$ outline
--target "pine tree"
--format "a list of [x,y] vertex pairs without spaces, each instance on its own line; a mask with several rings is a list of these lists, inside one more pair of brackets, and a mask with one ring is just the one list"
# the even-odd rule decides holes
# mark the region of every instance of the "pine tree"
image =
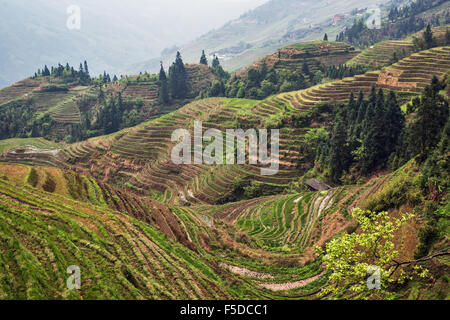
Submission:
[[204,50],[202,51],[202,55],[200,59],[200,64],[207,65],[208,65],[208,61]]
[[352,142],[352,146],[356,147],[358,139],[361,139],[362,130],[363,130],[364,121],[367,109],[367,104],[365,100],[364,99],[364,95],[362,91],[360,91],[359,94],[358,99],[356,103],[357,113],[356,119],[352,126],[351,137]]
[[335,183],[339,181],[343,171],[347,169],[350,160],[350,156],[346,142],[347,136],[347,131],[343,117],[341,113],[336,116],[335,123],[333,128],[330,146],[330,151],[329,166],[331,173],[331,177]]
[[356,120],[358,113],[358,108],[357,103],[355,100],[354,94],[353,91],[352,91],[349,96],[349,101],[347,107],[347,112],[346,112],[349,125],[352,126]]
[[84,71],[87,77],[88,75],[89,77],[89,71],[87,62],[85,59],[84,64]]
[[160,87],[159,91],[158,96],[159,103],[165,105],[169,103],[169,97],[168,86],[167,77],[162,63],[161,61],[161,66],[159,76],[159,81]]
[[176,60],[169,69],[169,79],[170,89],[172,96],[177,99],[184,99],[187,94],[187,77],[185,68],[180,52],[177,52]]
[[44,67],[44,69],[42,75],[45,76],[50,76],[50,72],[46,64]]
[[323,40],[326,41],[328,41],[328,37],[327,33],[325,33],[324,38]]
[[404,130],[405,119],[399,104],[397,100],[396,94],[391,90],[386,98],[385,105],[386,110],[385,114],[386,128],[386,140],[385,147],[386,155],[388,156],[394,151],[402,131]]
[[220,62],[218,57],[215,55],[214,56],[212,64],[212,67],[215,68],[219,67],[220,66]]
[[376,168],[384,165],[387,157],[385,148],[387,124],[386,123],[384,92],[380,88],[377,95],[376,93],[374,104],[374,98],[372,92],[368,108],[366,113],[365,126],[363,136],[363,160],[362,167],[363,173],[367,173]]
[[419,153],[421,161],[425,159],[429,153],[437,144],[439,139],[439,133],[445,125],[449,115],[449,106],[447,101],[430,85],[425,88],[425,91],[417,107],[416,114],[417,112],[417,119],[412,128],[412,132],[410,140],[410,144],[412,144],[413,153]]
[[302,73],[305,75],[310,75],[310,71],[307,61],[306,63],[306,59],[303,63],[302,68]]
[[100,87],[99,91],[98,100],[100,103],[104,102],[105,98],[104,93],[102,89],[102,87]]
[[423,37],[426,47],[426,49],[432,48],[434,44],[433,33],[431,29],[431,25],[429,24],[428,24],[426,29],[424,33],[423,32]]

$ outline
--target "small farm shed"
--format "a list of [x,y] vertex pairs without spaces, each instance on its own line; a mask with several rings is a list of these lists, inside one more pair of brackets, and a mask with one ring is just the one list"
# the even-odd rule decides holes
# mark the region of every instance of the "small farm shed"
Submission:
[[330,188],[332,187],[316,179],[310,179],[305,182],[305,183],[311,191],[320,191],[332,189]]

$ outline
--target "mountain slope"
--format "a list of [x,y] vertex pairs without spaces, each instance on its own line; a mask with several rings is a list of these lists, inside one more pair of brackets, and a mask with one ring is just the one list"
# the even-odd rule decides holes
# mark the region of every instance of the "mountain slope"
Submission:
[[[210,55],[217,54],[222,60],[224,67],[230,70],[235,70],[246,66],[263,56],[274,52],[279,48],[303,40],[319,40],[323,39],[324,28],[336,28],[335,34],[342,29],[342,25],[334,26],[333,17],[338,14],[350,13],[354,9],[362,6],[360,1],[354,0],[346,1],[338,0],[334,1],[324,0],[315,1],[311,0],[272,0],[226,24],[217,30],[213,30],[188,44],[181,46],[181,51],[187,62],[196,62],[200,57],[201,50],[204,49]],[[157,66],[157,60],[134,65],[130,70],[134,72],[140,70],[154,70]],[[382,4],[388,1],[369,0],[364,2],[364,7],[377,4]],[[170,57],[162,56],[164,61]],[[349,17],[351,22],[354,17]]]
[[[66,0],[26,0],[16,1],[0,0],[0,30],[2,30],[2,40],[0,44],[0,88],[32,75],[39,66],[70,62],[71,66],[87,59],[91,66],[91,75],[96,76],[105,70],[112,75],[116,73],[119,77],[123,65],[128,65],[158,56],[162,50],[175,44],[190,41],[207,30],[214,28],[263,2],[263,0],[229,1],[221,0],[215,1],[215,6],[210,6],[207,0],[197,0],[193,3],[178,5],[177,1],[150,1],[132,0],[125,2],[117,0],[99,0],[95,1],[81,0],[76,1]],[[67,10],[70,5],[78,5],[81,10],[81,30],[70,30],[65,26],[69,16]],[[123,71],[123,74],[133,74],[146,71],[141,69],[133,73]],[[200,22],[198,16],[202,17]]]
[[[21,138],[42,136],[54,140],[60,141],[69,136],[75,137],[75,141],[79,141],[81,137],[86,134],[91,136],[100,135],[92,132],[92,127],[101,112],[109,107],[110,100],[117,101],[121,99],[123,107],[127,109],[122,121],[125,127],[129,127],[179,108],[182,103],[195,99],[202,90],[208,89],[217,77],[207,66],[198,64],[185,65],[187,92],[186,101],[174,101],[168,105],[161,105],[158,100],[158,94],[160,86],[157,75],[141,74],[124,78],[107,84],[94,78],[89,85],[85,85],[77,76],[70,76],[70,70],[63,76],[36,76],[18,82],[0,90],[0,124],[0,137],[7,138]],[[131,120],[131,124],[126,125]]]
[[[107,179],[112,183],[123,183],[147,195],[153,190],[163,193],[162,200],[171,203],[181,203],[185,201],[213,203],[227,199],[232,191],[234,179],[239,177],[269,185],[284,188],[294,179],[306,171],[311,164],[305,163],[298,168],[299,159],[310,156],[306,154],[300,155],[295,144],[299,145],[310,128],[330,125],[329,110],[320,111],[319,104],[345,102],[352,91],[356,95],[361,91],[367,95],[373,85],[383,89],[396,91],[401,102],[406,103],[419,94],[430,82],[433,75],[442,78],[450,67],[450,47],[439,47],[417,53],[381,71],[374,71],[361,75],[316,86],[303,90],[279,94],[260,101],[252,100],[217,98],[204,99],[189,104],[169,115],[107,137],[101,137],[69,146],[60,154],[62,160],[70,162],[102,179]],[[174,144],[171,140],[171,134],[175,129],[182,128],[193,130],[193,120],[203,120],[204,130],[214,128],[221,130],[238,127],[281,127],[280,134],[280,171],[275,176],[261,176],[259,167],[252,165],[241,166],[237,165],[214,166],[198,165],[175,166],[170,159],[170,152]],[[300,115],[306,118],[306,123],[300,127],[295,125],[293,119]]]

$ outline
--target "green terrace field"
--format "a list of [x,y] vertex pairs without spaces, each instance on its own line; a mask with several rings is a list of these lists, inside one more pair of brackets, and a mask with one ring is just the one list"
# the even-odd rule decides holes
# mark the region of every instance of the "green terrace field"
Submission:
[[[171,113],[106,137],[100,137],[68,146],[61,151],[55,161],[55,165],[74,166],[100,179],[171,204],[200,203],[215,203],[223,201],[230,197],[233,182],[237,179],[252,180],[281,190],[288,187],[291,181],[309,169],[308,164],[301,161],[307,154],[300,155],[298,148],[306,132],[311,128],[327,124],[327,119],[322,123],[311,123],[305,127],[296,128],[293,124],[285,120],[302,112],[311,115],[315,106],[325,103],[345,102],[352,91],[356,96],[361,90],[366,96],[374,85],[383,89],[396,91],[401,103],[409,102],[416,95],[430,82],[433,75],[442,77],[450,67],[450,47],[440,47],[416,53],[383,70],[368,72],[366,74],[318,85],[304,90],[272,96],[262,101],[220,98],[212,98],[195,101]],[[182,128],[192,131],[195,120],[203,121],[203,130],[214,128],[224,131],[230,128],[264,128],[281,125],[280,136],[280,169],[277,175],[269,176],[261,176],[260,167],[253,165],[227,165],[223,166],[191,165],[176,166],[170,160],[171,150],[175,143],[171,141],[172,131]]]
[[[331,190],[327,193],[307,193],[275,196],[219,206],[167,207],[127,191],[116,189],[87,176],[56,168],[20,165],[0,164],[0,217],[1,221],[0,238],[5,254],[1,256],[0,265],[3,277],[0,283],[2,299],[100,299],[155,299],[308,298],[327,280],[325,274],[311,252],[311,237],[317,237],[323,221],[336,220],[331,233],[323,234],[318,238],[325,239],[346,227],[348,222],[341,214],[337,204],[349,198],[346,192],[358,194],[364,188]],[[83,285],[80,291],[71,291],[65,288],[66,268],[72,265],[80,266],[82,273]]]
[[345,64],[349,66],[361,64],[368,65],[374,68],[381,68],[392,64],[392,60],[394,56],[394,52],[399,57],[404,57],[408,56],[416,50],[412,42],[413,41],[401,40],[388,40],[376,44],[366,49],[361,53],[356,56]]
[[[81,86],[77,83],[64,83],[63,78],[39,76],[21,81],[9,87],[0,90],[0,106],[10,106],[31,105],[33,112],[33,117],[30,121],[41,119],[48,114],[56,123],[51,129],[47,138],[60,141],[70,134],[72,125],[81,124],[88,118],[91,122],[95,120],[95,116],[102,107],[104,103],[98,100],[100,86],[93,85],[89,86]],[[142,121],[159,117],[180,107],[181,101],[175,101],[169,106],[159,105],[158,100],[159,82],[157,77],[146,74],[141,74],[124,78],[115,82],[102,85],[101,87],[105,97],[105,104],[111,98],[117,98],[120,92],[126,103],[134,103],[142,114]],[[211,84],[217,77],[208,67],[203,65],[192,64],[186,66],[186,81],[188,88],[188,93],[186,98],[191,100],[197,97],[202,90],[209,88]]]
[[[197,201],[210,203],[224,195],[229,191],[230,183],[237,177],[244,177],[265,183],[286,187],[289,183],[298,173],[296,169],[296,156],[298,152],[291,144],[302,130],[285,128],[281,130],[280,140],[281,170],[276,176],[261,176],[259,167],[250,165],[245,166],[231,165],[210,167],[205,165],[191,165],[177,166],[172,163],[170,157],[172,145],[171,136],[173,131],[180,128],[193,129],[193,120],[203,120],[203,131],[213,128],[218,129],[225,133],[225,129],[237,127],[237,119],[251,116],[250,110],[258,101],[250,100],[215,98],[210,98],[189,104],[173,113],[154,120],[130,130],[115,135],[109,140],[111,144],[105,148],[101,145],[95,146],[96,141],[102,141],[98,138],[72,145],[62,151],[62,160],[72,163],[78,163],[83,159],[89,159],[84,168],[95,168],[95,174],[102,178],[108,177],[113,181],[122,181],[128,187],[141,192],[147,193],[151,190],[165,193],[164,200],[172,203],[179,197]],[[117,176],[108,176],[105,172],[113,173]],[[257,124],[264,119],[255,119]],[[92,157],[93,153],[101,156]],[[117,165],[118,159],[121,164]]]
[[360,52],[350,45],[342,42],[315,41],[304,43],[294,44],[278,50],[276,53],[267,56],[261,59],[242,71],[238,71],[238,75],[244,75],[251,69],[259,69],[264,63],[269,67],[273,67],[278,71],[283,71],[300,72],[305,61],[312,73],[317,72],[320,65],[331,66],[331,65],[338,66],[343,64],[357,55]]
[[62,147],[61,144],[46,140],[42,138],[16,138],[12,139],[0,140],[0,155],[12,149],[22,148],[26,150],[27,149],[58,149]]
[[[0,182],[0,237],[2,254],[0,258],[1,279],[0,284],[0,296],[4,299],[99,299],[220,299],[232,297],[222,279],[216,275],[212,267],[203,261],[197,254],[178,243],[169,239],[153,227],[119,212],[39,191],[26,186],[18,186],[2,178]],[[65,269],[72,265],[78,265],[82,269],[83,285],[81,291],[71,291],[67,289],[65,281],[68,276]]]
[[[357,55],[350,60],[346,62],[346,66],[353,66],[361,64],[366,65],[373,69],[379,69],[393,64],[394,53],[398,59],[402,59],[408,57],[413,53],[418,51],[419,49],[414,45],[412,36],[402,40],[389,40],[374,44]],[[444,26],[445,27],[438,27],[432,28],[432,30],[435,41],[440,44],[446,44],[445,34],[448,27]],[[420,37],[423,32],[419,32],[414,37]]]
[[361,90],[366,96],[370,91],[372,86],[380,87],[387,90],[393,90],[399,92],[400,96],[400,101],[408,102],[415,95],[422,91],[425,86],[429,84],[433,76],[443,77],[450,67],[450,47],[439,47],[416,53],[383,70],[367,72],[366,74],[318,85],[304,90],[281,94],[267,99],[263,102],[255,106],[252,110],[253,113],[262,117],[267,117],[274,114],[281,114],[283,110],[287,110],[292,113],[309,109],[317,104],[343,102],[347,101],[350,94],[352,91],[356,97]]
[[[285,193],[220,205],[193,204],[189,206],[167,206],[136,193],[101,182],[90,176],[56,168],[13,164],[0,164],[0,239],[3,253],[0,257],[0,294],[3,299],[262,299],[312,299],[327,281],[328,273],[323,269],[313,246],[321,246],[336,235],[356,228],[349,215],[353,208],[364,206],[382,190],[405,175],[413,176],[417,174],[409,163],[394,173],[371,178],[365,184],[340,187],[325,191]],[[396,240],[395,245],[401,247],[406,258],[412,257],[417,242],[417,231],[407,226]],[[79,292],[66,289],[67,266],[78,265],[82,271],[82,287]],[[416,289],[408,285],[399,293],[398,298],[407,297]]]
[[[424,179],[415,158],[393,172],[379,170],[368,176],[354,177],[358,184],[333,187],[323,191],[312,191],[302,182],[314,173],[316,151],[307,149],[311,129],[328,128],[333,125],[336,108],[347,101],[352,91],[357,97],[360,90],[367,97],[373,86],[386,92],[395,91],[401,104],[406,104],[419,95],[435,75],[441,80],[450,71],[450,45],[417,52],[407,40],[382,42],[360,53],[347,44],[320,41],[289,46],[253,65],[259,67],[263,62],[285,70],[299,70],[306,60],[313,72],[320,64],[329,65],[378,63],[368,73],[321,84],[302,90],[273,95],[263,100],[214,98],[192,100],[203,89],[209,87],[216,77],[207,66],[186,65],[189,81],[190,103],[175,102],[170,106],[157,106],[158,84],[156,77],[145,74],[124,78],[103,87],[105,96],[139,100],[148,112],[145,122],[117,132],[71,144],[50,142],[41,138],[9,139],[0,142],[0,299],[313,299],[327,282],[331,271],[325,270],[315,248],[324,246],[336,236],[360,231],[351,215],[353,208],[366,208],[398,196],[397,185],[407,185],[406,201],[389,208],[393,217],[422,208],[415,202],[426,202],[418,187]],[[245,151],[247,164],[193,164],[175,165],[170,156],[177,143],[171,140],[174,130],[185,129],[193,136],[195,121],[203,121],[202,131],[217,129],[225,134],[227,129],[280,129],[279,170],[273,175],[262,175],[262,165],[249,164],[249,146]],[[37,117],[49,115],[56,121],[55,132],[63,131],[82,120],[84,113],[98,107],[98,88],[70,86],[65,90],[49,91],[48,79],[40,77],[21,82],[0,91],[0,108],[13,103],[31,101]],[[415,250],[423,239],[420,227],[424,222],[417,218],[396,233],[394,244],[405,261],[415,259]],[[449,263],[443,258],[433,274],[437,278],[422,284],[411,282],[398,289],[395,298],[422,297],[429,288],[443,285]],[[73,265],[82,269],[82,288],[78,292],[66,289],[67,268]],[[405,57],[392,65],[389,58],[398,50],[407,52]],[[208,144],[204,141],[200,147],[203,151]]]

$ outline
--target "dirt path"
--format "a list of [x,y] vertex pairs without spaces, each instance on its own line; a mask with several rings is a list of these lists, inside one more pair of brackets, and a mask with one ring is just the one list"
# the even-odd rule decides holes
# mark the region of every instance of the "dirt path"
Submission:
[[27,150],[22,152],[13,151],[9,152],[10,154],[21,155],[31,155],[42,154],[46,154],[54,156],[57,156],[61,149],[45,149],[31,148]]
[[333,201],[333,199],[329,200],[333,195],[334,191],[332,189],[322,201],[320,204],[318,212],[317,217],[320,217],[323,211],[327,209],[332,205]]
[[233,273],[248,277],[262,279],[274,279],[274,277],[273,276],[269,274],[252,271],[248,269],[240,267],[228,265],[222,262],[218,264],[223,268],[227,269]]
[[316,280],[317,280],[324,275],[326,271],[324,269],[321,273],[315,276],[301,280],[293,282],[279,283],[261,283],[258,285],[269,290],[274,291],[282,291],[294,289],[306,286],[308,284]]

